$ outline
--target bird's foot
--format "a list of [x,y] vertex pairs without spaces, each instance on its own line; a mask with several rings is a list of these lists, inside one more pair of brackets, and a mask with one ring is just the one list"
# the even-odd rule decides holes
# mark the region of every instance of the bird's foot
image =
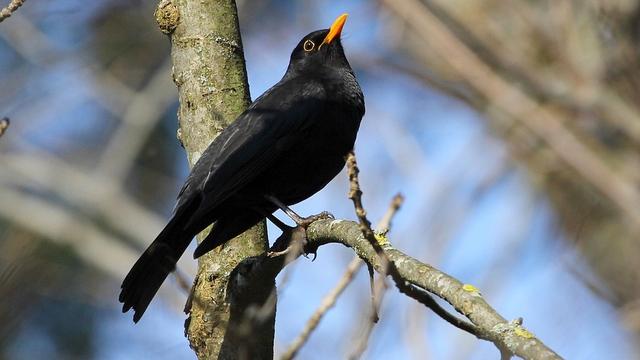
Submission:
[[[282,235],[277,239],[272,248],[267,254],[268,257],[273,258],[285,255],[290,256],[294,258],[300,255],[305,255],[304,250],[307,243],[306,228],[299,226],[294,227],[288,227],[284,229]],[[282,250],[278,250],[285,246],[287,247]]]
[[273,197],[266,198],[278,206],[296,223],[297,227],[292,227],[285,224],[272,214],[267,214],[266,217],[275,225],[282,230],[282,234],[276,241],[273,246],[267,254],[268,257],[273,258],[285,255],[296,257],[300,255],[307,257],[312,253],[313,257],[312,261],[316,260],[317,253],[314,251],[308,253],[304,251],[308,242],[307,235],[307,229],[311,223],[319,220],[328,219],[336,219],[333,215],[326,211],[306,217],[302,217]]
[[268,251],[266,255],[270,258],[275,258],[281,256],[286,255],[290,253],[292,249],[292,248],[291,244],[290,246],[285,249],[286,250],[278,251]]
[[326,211],[323,211],[323,212],[303,218],[303,217],[298,216],[298,219],[293,219],[296,223],[297,225],[306,229],[310,224],[316,221],[320,220],[331,219],[335,219],[335,217],[330,213]]

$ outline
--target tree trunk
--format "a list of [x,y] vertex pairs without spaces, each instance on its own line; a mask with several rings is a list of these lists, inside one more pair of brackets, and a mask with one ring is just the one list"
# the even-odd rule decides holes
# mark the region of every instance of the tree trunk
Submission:
[[[231,0],[206,1],[192,0],[160,1],[155,15],[161,30],[170,35],[172,48],[173,80],[178,88],[180,106],[178,114],[179,124],[178,137],[186,150],[190,166],[194,164],[213,139],[250,104],[250,99],[235,1]],[[243,259],[264,253],[268,246],[265,222],[261,221],[258,225],[218,248],[201,257],[191,297],[185,309],[190,314],[184,325],[190,344],[200,359],[272,358],[275,314],[272,303],[267,315],[262,318],[258,327],[247,327],[248,314],[247,309],[253,304],[261,305],[269,295],[274,294],[275,283],[265,284],[264,289],[249,294],[250,298],[235,297],[233,284],[229,284],[229,278],[232,272]],[[206,231],[197,237],[199,243],[204,237]]]

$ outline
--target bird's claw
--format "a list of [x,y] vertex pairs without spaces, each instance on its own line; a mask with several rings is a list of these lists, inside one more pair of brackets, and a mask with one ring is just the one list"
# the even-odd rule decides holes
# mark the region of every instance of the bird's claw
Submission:
[[316,216],[318,216],[317,220],[335,220],[335,216],[331,213],[327,211],[322,211],[321,213]]
[[306,230],[307,227],[312,223],[316,221],[321,220],[331,219],[332,220],[336,218],[330,213],[326,211],[322,211],[321,213],[298,219],[298,221],[296,221],[297,225],[302,227]]
[[291,245],[284,250],[280,251],[268,251],[266,255],[267,257],[271,258],[275,258],[280,256],[287,255],[291,250]]
[[271,249],[266,254],[267,257],[274,258],[284,255],[291,255],[295,257],[304,254],[304,249],[307,243],[306,230],[303,226],[297,226],[295,227],[286,227],[283,231],[282,235],[278,238]]
[[317,252],[315,251],[311,251],[313,252],[303,253],[303,256],[308,259],[310,254],[314,255],[313,256],[313,258],[311,260],[312,262],[316,260],[317,256]]

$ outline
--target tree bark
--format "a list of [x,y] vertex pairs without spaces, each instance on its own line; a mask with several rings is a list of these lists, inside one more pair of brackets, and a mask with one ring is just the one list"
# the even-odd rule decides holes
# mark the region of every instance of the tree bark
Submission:
[[[236,6],[233,0],[204,1],[188,0],[164,0],[159,3],[155,15],[161,30],[170,36],[172,45],[173,79],[178,88],[180,107],[178,113],[179,125],[178,138],[185,148],[190,166],[193,166],[210,142],[250,104],[250,98]],[[190,298],[185,309],[189,316],[185,323],[185,331],[190,343],[199,359],[273,358],[274,317],[273,305],[259,323],[247,329],[247,309],[254,304],[262,305],[270,295],[275,293],[275,282],[266,285],[258,291],[236,297],[232,284],[228,284],[229,275],[243,259],[264,253],[268,246],[265,221],[199,259],[198,270]],[[197,237],[199,243],[204,237],[205,231]]]

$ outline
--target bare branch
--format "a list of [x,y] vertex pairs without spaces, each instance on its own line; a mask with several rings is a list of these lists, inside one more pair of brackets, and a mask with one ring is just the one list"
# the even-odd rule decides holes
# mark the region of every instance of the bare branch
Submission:
[[[368,342],[374,327],[379,320],[379,311],[382,303],[383,297],[387,289],[384,273],[379,277],[377,281],[374,281],[374,268],[369,264],[367,264],[369,273],[371,290],[371,305],[372,303],[371,313],[365,329],[356,345],[355,349],[349,357],[351,359],[356,359],[360,358],[368,346]],[[395,194],[387,211],[378,224],[376,237],[377,235],[383,240],[389,231],[392,219],[404,201],[404,197],[400,194]],[[359,182],[357,178],[357,168],[355,165],[355,155],[351,154],[353,161],[349,167],[349,171],[352,188],[358,188],[354,191],[361,193],[359,186]],[[358,206],[362,206],[361,199],[353,203],[356,204],[356,212],[358,212]]]
[[25,0],[12,0],[6,7],[1,9],[0,12],[0,22],[4,21],[5,19],[9,17],[20,7],[24,4]]
[[0,120],[0,137],[4,135],[10,124],[10,122],[9,118],[5,117],[1,119]]
[[[194,164],[222,129],[234,121],[251,103],[248,85],[235,0],[212,1],[181,0],[172,2],[177,16],[170,16],[165,19],[180,19],[176,24],[162,23],[163,30],[169,30],[171,41],[172,79],[177,87],[180,106],[178,112],[180,139],[185,149],[190,165]],[[198,279],[195,283],[192,305],[185,326],[189,343],[199,358],[256,358],[251,354],[272,354],[275,316],[272,310],[275,306],[275,282],[273,278],[240,295],[236,290],[237,284],[231,283],[233,275],[242,259],[264,253],[268,247],[265,221],[261,221],[255,226],[198,259]],[[170,6],[161,1],[159,11],[166,11]],[[260,323],[244,321],[251,310],[250,319],[258,319]],[[206,231],[196,237],[199,243],[206,237]],[[246,323],[251,325],[247,331]]]
[[71,246],[78,256],[112,277],[119,279],[124,275],[124,271],[135,259],[135,250],[105,233],[96,227],[70,214],[61,207],[29,195],[24,195],[18,192],[3,188],[0,192],[0,202],[14,205],[10,207],[0,206],[0,217],[10,221],[41,236],[60,244]]
[[435,300],[426,292],[416,292],[404,279],[399,272],[395,264],[390,260],[388,255],[382,247],[390,244],[384,236],[379,238],[375,234],[371,229],[370,223],[366,217],[366,212],[363,207],[361,198],[362,192],[359,186],[358,175],[359,171],[354,153],[350,153],[347,159],[347,165],[350,182],[350,188],[349,197],[353,200],[357,215],[360,220],[359,225],[364,236],[368,241],[380,259],[377,269],[383,276],[390,275],[400,292],[415,299],[431,309],[437,314],[454,326],[475,336],[482,338],[478,331],[472,325],[462,321],[439,306]]
[[368,266],[371,283],[371,288],[372,306],[371,313],[365,328],[353,351],[349,356],[349,359],[355,360],[360,358],[367,348],[371,334],[372,334],[374,326],[378,323],[379,319],[378,313],[382,303],[382,301],[387,289],[387,285],[385,280],[385,276],[379,276],[377,281],[374,282],[372,266]]
[[[458,280],[439,270],[421,262],[386,244],[383,250],[397,270],[399,279],[403,282],[404,288],[416,289],[434,294],[448,302],[460,313],[466,316],[473,324],[473,330],[479,338],[491,341],[500,349],[508,349],[512,354],[525,359],[561,359],[556,353],[545,345],[517,322],[509,322],[493,309],[473,286],[463,284]],[[351,248],[367,263],[371,263],[378,272],[382,272],[382,265],[374,248],[361,232],[360,225],[351,221],[341,220],[322,220],[312,223],[308,230],[309,251],[328,243],[339,243]]]
[[67,200],[76,206],[82,208],[86,215],[98,214],[103,217],[109,225],[129,236],[142,246],[148,245],[149,238],[162,228],[163,220],[156,214],[141,205],[129,196],[110,178],[93,175],[86,170],[43,152],[33,152],[33,155],[10,154],[0,157],[0,166],[8,171],[0,175],[0,179],[5,179],[16,184],[27,185],[49,192]]
[[[395,269],[394,281],[401,292],[417,300],[453,325],[472,334],[480,339],[491,341],[503,353],[507,353],[526,359],[561,359],[558,355],[523,327],[520,320],[509,322],[492,308],[475,287],[463,283],[449,275],[429,265],[423,263],[394,248],[388,241],[382,248],[389,260],[390,270]],[[339,243],[352,248],[359,257],[376,269],[378,273],[383,273],[383,265],[377,252],[361,231],[360,224],[345,220],[319,220],[311,224],[307,230],[307,239],[306,252],[313,253],[321,246],[330,243]],[[235,292],[240,296],[245,292],[261,291],[261,287],[273,280],[285,265],[285,256],[274,258],[263,255],[245,259],[238,267],[233,278]],[[429,293],[436,295],[450,304],[461,314],[469,319],[470,323],[456,317],[445,310],[433,300]],[[281,237],[277,242],[285,241]],[[394,271],[388,274],[394,277]]]
[[377,230],[376,231],[380,234],[385,235],[389,232],[393,218],[402,205],[404,201],[404,196],[398,192],[392,199],[388,209],[380,221],[377,226]]
[[[345,273],[336,286],[323,300],[319,307],[310,318],[303,330],[289,347],[281,359],[292,359],[306,342],[311,334],[315,329],[326,312],[334,305],[338,298],[346,287],[353,279],[355,274],[362,264],[362,260],[356,256],[348,266]],[[382,234],[387,234],[390,228],[392,219],[401,206],[404,199],[402,195],[398,194],[392,199],[389,208],[381,220],[378,226],[378,232]],[[372,292],[372,316],[367,334],[369,334],[373,326],[379,320],[377,315],[381,296],[375,296],[379,291],[374,288],[372,268],[370,267],[371,284]],[[291,257],[294,252],[289,252],[284,263],[289,263],[295,259]],[[362,347],[366,349],[366,340],[364,340]],[[370,336],[366,335],[365,339]]]
[[[361,338],[349,359],[359,359],[367,347],[369,339],[375,325],[379,319],[378,313],[385,292],[387,288],[385,279],[390,269],[394,267],[390,262],[376,236],[367,217],[362,201],[362,192],[360,188],[358,175],[359,171],[353,150],[347,157],[347,168],[350,184],[349,197],[352,201],[359,221],[361,231],[376,251],[381,264],[381,276],[374,283],[373,273],[369,265],[369,273],[371,281],[372,301],[372,310],[370,319]],[[382,222],[382,226],[388,227],[392,216],[400,205],[400,203],[396,208],[393,203],[389,212],[388,220],[383,218]]]
[[121,124],[111,138],[100,158],[97,172],[122,181],[135,163],[136,156],[141,150],[156,124],[162,117],[168,106],[176,101],[175,89],[172,85],[170,75],[171,63],[168,59],[155,71],[145,88],[134,95],[121,116]]
[[369,241],[383,261],[388,260],[384,253],[384,251],[375,237],[375,234],[371,227],[371,222],[367,219],[366,212],[362,203],[362,192],[359,185],[359,177],[358,179],[359,170],[354,152],[350,152],[346,162],[350,184],[350,188],[348,196],[353,201],[356,214],[358,218],[361,230],[364,235]]
[[636,228],[640,228],[640,194],[623,172],[610,166],[597,154],[577,138],[554,112],[540,104],[526,93],[508,82],[498,74],[452,33],[441,20],[416,0],[391,1],[385,0],[384,4],[404,19],[423,39],[429,39],[430,46],[440,53],[447,55],[449,65],[497,108],[506,114],[517,120],[543,141],[569,166],[582,176],[594,187],[613,202],[629,219]]

